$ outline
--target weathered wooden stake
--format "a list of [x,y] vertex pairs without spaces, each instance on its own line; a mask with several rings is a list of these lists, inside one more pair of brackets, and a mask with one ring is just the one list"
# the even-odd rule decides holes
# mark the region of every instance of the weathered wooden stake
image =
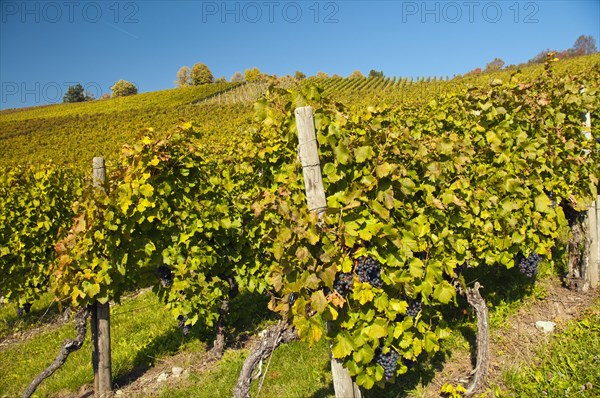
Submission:
[[[585,234],[582,238],[584,246],[581,257],[581,275],[582,281],[581,286],[581,290],[586,291],[590,288],[594,289],[598,286],[600,261],[600,248],[599,246],[600,232],[598,208],[600,195],[591,205],[587,212],[586,217],[581,228]],[[583,116],[584,127],[581,133],[588,139],[593,139],[591,127],[591,113],[587,112]]]
[[597,288],[599,283],[600,263],[600,195],[599,195],[588,211],[588,232],[590,236],[590,256],[588,264],[589,266],[589,270],[588,275],[590,287],[593,289]]
[[92,350],[92,364],[94,376],[94,387],[95,397],[99,390],[99,380],[100,380],[98,372],[98,333],[97,310],[97,302],[89,306],[90,318],[90,334]]
[[[299,143],[299,156],[302,164],[307,202],[309,211],[314,212],[321,218],[327,207],[327,203],[323,184],[317,145],[312,108],[309,106],[295,109],[295,112]],[[342,362],[331,355],[331,365],[334,388],[336,398],[361,398],[361,393],[357,385],[353,382],[348,370],[343,367]]]
[[[599,283],[600,263],[600,195],[599,195],[588,211],[587,218],[588,226],[587,224],[588,239],[590,243],[590,250],[588,263],[588,269],[586,274],[587,280],[585,285],[589,284],[589,287],[593,289],[597,287]],[[585,115],[584,128],[584,133],[588,139],[593,139],[591,132],[591,113],[587,112]]]
[[[110,305],[108,301],[104,304],[97,302],[91,306],[91,318],[90,325],[92,340],[92,361],[94,372],[94,380],[95,398],[101,398],[111,397],[112,393],[111,354],[110,329]],[[101,157],[93,157],[93,182],[94,186],[106,190],[106,171],[104,159]]]

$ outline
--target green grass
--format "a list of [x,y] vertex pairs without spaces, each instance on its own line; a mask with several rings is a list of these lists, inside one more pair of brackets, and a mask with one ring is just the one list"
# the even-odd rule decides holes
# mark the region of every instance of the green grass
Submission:
[[[152,292],[147,292],[134,299],[127,300],[121,305],[112,307],[111,328],[113,376],[116,380],[125,378],[134,371],[140,372],[149,367],[159,358],[174,354],[183,343],[183,339],[172,317]],[[53,361],[63,340],[75,336],[73,323],[69,322],[55,330],[37,335],[23,342],[12,344],[0,351],[0,397],[11,397],[18,396],[35,376]],[[37,391],[37,397],[49,397],[65,391],[77,391],[81,385],[94,381],[91,366],[91,349],[88,337],[80,350],[71,354],[63,367],[41,384]]]
[[17,314],[17,307],[14,303],[10,303],[0,306],[0,341],[10,333],[24,332],[33,328],[41,326],[58,315],[58,306],[54,301],[51,293],[46,293],[33,303],[28,315],[19,317]]
[[[275,315],[265,309],[269,298],[242,292],[232,301],[227,324],[229,349],[222,360],[206,369],[197,372],[198,360],[215,339],[212,329],[195,327],[191,335],[184,338],[176,326],[176,322],[152,292],[146,292],[112,307],[113,379],[118,388],[124,387],[159,362],[181,352],[186,367],[191,371],[189,378],[179,380],[176,385],[169,383],[153,391],[155,397],[230,397],[248,350],[240,348],[248,338],[276,321]],[[320,398],[333,397],[327,342],[323,340],[311,348],[304,342],[295,342],[277,348],[269,366],[261,392],[260,397],[303,397]],[[550,366],[564,366],[568,368],[549,371],[544,367],[521,371],[515,369],[506,371],[506,383],[515,396],[538,396],[539,375],[553,374],[547,384],[587,386],[577,396],[591,397],[587,383],[597,387],[600,381],[566,373],[571,368],[577,369],[577,364],[600,365],[598,343],[600,301],[587,319],[575,324],[582,330],[568,328],[564,334],[567,342],[562,350],[565,357],[550,358]],[[426,387],[451,359],[458,355],[469,355],[474,343],[476,319],[460,296],[457,307],[447,306],[441,309],[452,330],[450,337],[441,342],[441,350],[431,359],[418,364],[383,390],[377,387],[363,393],[366,398],[424,397]],[[0,349],[0,397],[17,396],[36,375],[53,360],[62,339],[75,335],[71,323],[59,327],[46,329],[28,340]],[[491,327],[498,330],[520,309],[543,297],[545,292],[540,283],[534,286],[515,269],[507,270],[496,267],[482,267],[465,271],[465,277],[470,284],[476,280],[489,287],[504,285],[506,289],[483,289],[482,293],[490,306]],[[65,366],[42,384],[38,391],[38,397],[55,397],[65,393],[77,391],[81,386],[92,382],[89,334],[84,347],[69,358]],[[6,305],[0,309],[0,337],[38,327],[59,314],[49,295],[45,295],[33,305],[31,315],[17,318],[14,306]],[[540,266],[541,277],[553,275],[553,264],[546,262]],[[252,386],[252,397],[256,396],[258,383],[255,379]],[[541,358],[553,350],[547,349],[540,354]]]
[[569,322],[565,330],[551,337],[549,343],[540,347],[536,362],[530,366],[522,368],[513,368],[506,371],[504,377],[508,390],[501,393],[502,397],[595,397],[600,397],[600,300],[598,300],[589,308],[581,319]]
[[[283,397],[290,398],[315,397],[333,397],[333,392],[331,376],[329,369],[329,361],[327,343],[323,340],[310,349],[307,344],[302,342],[294,342],[281,346],[275,351],[265,377],[260,394],[261,397]],[[177,397],[218,398],[231,396],[248,350],[241,352],[229,350],[215,368],[201,374],[192,373],[184,386],[176,389],[170,388],[163,388],[158,392],[158,396],[166,398]],[[252,383],[251,396],[257,397],[258,379]],[[268,361],[264,361],[263,366],[264,372]]]
[[[175,386],[169,383],[152,391],[155,397],[230,397],[248,350],[244,349],[229,349],[222,360],[202,371],[195,371],[197,359],[211,343],[214,336],[212,330],[196,327],[190,336],[184,338],[172,317],[159,302],[153,292],[146,292],[112,307],[113,378],[117,386],[123,387],[160,361],[167,360],[176,354],[182,353],[191,372],[187,379],[180,379]],[[580,320],[569,322],[565,331],[554,336],[549,346],[540,348],[539,360],[530,368],[505,370],[506,391],[498,392],[499,396],[538,397],[546,391],[549,397],[594,397],[599,395],[600,376],[596,370],[600,367],[600,300]],[[266,371],[267,361],[262,365],[266,374],[260,397],[297,397],[328,398],[333,396],[327,341],[322,340],[312,348],[302,341],[278,347]],[[74,336],[72,322],[53,329],[45,330],[25,341],[9,345],[0,349],[0,397],[17,397],[32,379],[53,360],[63,339]],[[444,316],[451,321],[453,334],[443,342],[441,351],[428,361],[423,361],[383,390],[377,387],[363,393],[365,398],[392,398],[410,396],[423,396],[425,388],[446,363],[459,353],[468,355],[474,339],[475,319],[462,311],[464,302],[458,308],[448,307]],[[248,335],[253,335],[275,321],[274,316],[265,311],[266,298],[242,293],[232,303],[228,326],[230,347],[241,347]],[[89,334],[82,349],[72,354],[63,368],[43,383],[37,391],[37,397],[54,397],[79,390],[82,385],[92,383]],[[501,280],[517,285],[503,294],[490,296],[490,313],[500,325],[520,307],[538,298],[537,288],[517,291],[518,274],[481,269],[470,276],[490,285]],[[39,316],[50,307],[44,320],[59,312],[50,305],[50,297],[43,296],[32,308],[33,321],[16,317],[14,309],[8,304],[0,309],[0,319],[4,334],[31,329],[43,323]],[[258,383],[256,379],[252,386],[252,396],[256,398]]]

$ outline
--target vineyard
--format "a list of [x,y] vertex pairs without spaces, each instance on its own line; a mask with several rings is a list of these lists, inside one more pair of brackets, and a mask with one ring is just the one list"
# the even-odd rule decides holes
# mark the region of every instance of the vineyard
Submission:
[[[64,104],[19,110],[0,111],[0,142],[7,143],[0,150],[1,166],[29,164],[37,165],[51,161],[56,164],[82,169],[89,168],[90,159],[95,156],[103,156],[108,160],[117,161],[121,146],[133,140],[149,128],[165,133],[183,120],[202,120],[203,129],[207,131],[216,131],[220,134],[229,134],[237,132],[239,127],[251,116],[251,108],[248,104],[229,107],[213,106],[199,106],[197,102],[236,87],[238,83],[217,83],[217,84],[176,89],[84,103]],[[221,117],[226,117],[229,123],[220,127],[218,123]]]
[[[137,294],[151,307],[161,330],[149,331],[140,319],[113,318],[116,326],[161,342],[159,353],[174,354],[193,339],[204,341],[209,363],[228,361],[227,346],[265,328],[243,364],[236,363],[236,378],[215,396],[254,397],[270,379],[252,380],[252,371],[298,339],[327,360],[327,351],[350,379],[355,396],[377,396],[436,362],[462,325],[457,311],[476,319],[476,369],[468,382],[444,384],[443,395],[485,394],[487,329],[499,297],[533,295],[543,274],[561,276],[570,287],[584,289],[598,285],[598,236],[592,226],[600,175],[600,57],[596,55],[557,62],[550,56],[544,66],[450,79],[312,78],[285,85],[216,84],[79,104],[69,104],[0,112],[0,273],[0,304],[26,318],[45,305],[60,314],[68,309],[77,329],[77,338],[55,343],[56,360],[37,364],[26,385],[15,385],[16,374],[0,364],[0,396],[31,396],[38,387],[40,396],[62,396],[63,382],[79,372],[80,384],[93,384],[97,394],[107,394],[137,368],[147,359],[129,358],[118,349],[122,336],[115,341],[114,379],[103,380],[104,365],[110,366],[110,349],[98,342],[111,333],[110,312],[127,307]],[[17,353],[0,345],[1,364]],[[93,350],[93,371],[80,352]],[[298,139],[308,124],[315,138]],[[54,369],[28,386],[51,362]],[[314,158],[307,159],[306,148],[314,145]],[[92,348],[85,340],[87,327],[91,330]],[[0,337],[11,336],[12,320]],[[323,195],[320,203],[313,196],[320,186]]]

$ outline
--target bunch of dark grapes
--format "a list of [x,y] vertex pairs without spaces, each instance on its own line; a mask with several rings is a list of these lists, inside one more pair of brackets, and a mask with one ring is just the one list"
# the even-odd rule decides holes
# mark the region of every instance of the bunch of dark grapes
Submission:
[[375,259],[371,257],[362,256],[357,260],[356,264],[355,271],[358,276],[360,281],[369,283],[375,287],[382,287],[381,272],[381,263]]
[[380,365],[384,368],[384,376],[387,382],[395,376],[397,365],[397,361],[400,355],[394,349],[390,349],[388,353],[384,354],[380,348],[377,348],[375,356],[375,362]]
[[160,282],[160,283],[163,288],[167,288],[171,286],[172,282],[172,274],[171,270],[167,267],[163,265],[162,265],[157,268],[158,277]]
[[334,290],[338,292],[340,295],[344,296],[353,289],[353,273],[347,273],[337,272],[334,282]]
[[519,255],[518,267],[520,271],[528,277],[533,279],[537,275],[538,269],[538,265],[542,258],[536,252],[532,252],[526,259],[523,255]]
[[411,301],[406,312],[406,316],[410,316],[414,318],[418,315],[422,308],[422,302],[420,301]]
[[23,313],[29,314],[31,307],[31,303],[26,303],[21,307],[17,308],[17,315],[19,316],[23,316]]
[[191,325],[187,324],[186,325],[187,317],[180,315],[178,317],[178,327],[183,330],[182,331],[183,335],[186,336],[188,335],[191,329]]

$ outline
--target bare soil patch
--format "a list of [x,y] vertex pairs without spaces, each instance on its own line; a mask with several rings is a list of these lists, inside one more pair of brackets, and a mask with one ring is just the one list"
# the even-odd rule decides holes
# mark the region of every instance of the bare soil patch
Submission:
[[[487,386],[498,385],[504,389],[503,372],[508,369],[534,363],[537,357],[537,353],[540,347],[548,342],[551,335],[560,332],[565,328],[567,321],[578,318],[585,309],[594,303],[596,299],[600,298],[600,289],[591,290],[587,292],[580,292],[564,288],[559,278],[551,278],[538,282],[547,291],[544,299],[527,298],[516,314],[510,315],[503,327],[490,329],[490,367],[488,373]],[[464,381],[470,374],[474,367],[472,360],[474,352],[468,353],[459,351],[445,364],[443,368],[426,387],[424,397],[439,397],[440,388],[446,383],[456,384]],[[555,332],[545,332],[537,329],[535,325],[536,321],[550,321],[556,323]]]

